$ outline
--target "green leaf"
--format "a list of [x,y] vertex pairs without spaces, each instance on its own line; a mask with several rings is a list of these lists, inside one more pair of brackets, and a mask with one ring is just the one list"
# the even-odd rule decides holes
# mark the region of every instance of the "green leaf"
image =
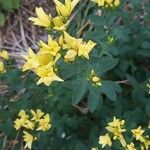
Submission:
[[101,74],[102,74],[108,71],[109,70],[110,70],[116,66],[118,62],[118,59],[112,58],[104,58],[104,59],[100,61],[98,65],[95,67],[98,69],[96,69],[100,75]]
[[65,80],[69,78],[75,74],[77,70],[72,64],[64,64],[66,65],[62,66],[60,74],[63,78]]
[[8,11],[12,11],[13,9],[17,9],[20,5],[20,0],[1,0],[0,3],[2,8]]
[[0,13],[0,27],[2,27],[5,23],[5,17],[3,13]]
[[82,150],[80,149],[84,150],[87,150],[87,146],[85,144],[81,143],[77,143],[76,146],[76,150]]
[[150,117],[150,103],[149,103],[145,106],[145,110],[148,116]]
[[79,83],[81,84],[79,84],[74,88],[72,98],[72,104],[76,105],[77,104],[80,102],[87,90],[87,82],[85,81],[81,82]]
[[102,16],[94,15],[90,15],[89,18],[95,25],[104,25],[105,23],[105,21],[103,17]]
[[128,34],[130,33],[130,29],[129,28],[121,27],[118,26],[114,28],[113,29],[112,33],[114,37],[117,37],[115,38],[124,42],[128,42],[129,40],[129,35]]
[[90,93],[88,99],[88,107],[91,113],[92,112],[93,113],[96,109],[96,107],[97,109],[99,102],[102,107],[102,97],[98,89],[97,88],[95,89],[94,87],[90,89]]
[[116,83],[112,81],[108,81],[104,80],[102,82],[102,87],[101,85],[100,91],[106,95],[110,100],[115,101],[117,100],[117,96],[116,92],[121,92],[121,87]]
[[137,55],[138,54],[144,57],[150,57],[150,53],[149,49],[141,49],[137,51]]
[[126,77],[129,81],[133,87],[136,86],[137,86],[137,82],[135,78],[136,77],[131,76],[131,75],[126,73],[125,75]]
[[143,43],[142,41],[141,47],[144,49],[148,49],[149,51],[150,46],[150,42],[148,41],[144,41]]

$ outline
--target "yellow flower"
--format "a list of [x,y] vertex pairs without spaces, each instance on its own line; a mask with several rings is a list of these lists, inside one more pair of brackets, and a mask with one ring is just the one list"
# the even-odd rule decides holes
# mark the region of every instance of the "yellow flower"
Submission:
[[47,15],[41,7],[38,8],[37,6],[35,9],[35,11],[37,15],[37,17],[30,17],[29,20],[31,21],[36,25],[48,28],[49,27],[51,27],[51,19],[52,19],[51,15]]
[[127,145],[126,150],[136,150],[134,146],[134,143],[132,141],[131,143]]
[[60,48],[59,44],[58,44],[55,39],[54,41],[50,35],[48,37],[48,44],[47,44],[42,41],[39,42],[40,50],[40,54],[51,54],[53,56],[57,56],[55,55],[59,52]]
[[66,32],[64,30],[63,34],[64,32],[64,41],[63,48],[65,49],[69,49],[74,50],[78,52],[79,47],[82,43],[82,39],[77,39],[71,36]]
[[68,50],[65,56],[64,57],[64,58],[66,62],[70,62],[74,61],[77,54],[78,53],[74,50]]
[[93,76],[95,77],[92,77],[92,81],[95,83],[99,81],[99,78],[97,76]]
[[118,7],[116,6],[120,5],[120,0],[115,0],[114,2],[114,6]]
[[66,26],[67,26],[69,22],[65,23],[67,22],[64,23],[64,21],[61,17],[57,16],[58,17],[53,18],[54,29],[59,31],[63,31],[66,30]]
[[28,133],[29,132],[23,131],[24,135],[23,136],[24,139],[23,139],[26,144],[25,143],[25,148],[27,148],[31,149],[33,141],[37,140],[37,138]]
[[144,145],[146,150],[149,150],[150,146],[150,138],[149,140],[145,138],[141,141]]
[[58,41],[60,46],[63,46],[64,42],[64,40],[63,36],[61,36],[59,37],[59,41]]
[[37,55],[33,52],[31,48],[29,48],[28,51],[28,55],[27,56],[23,56],[26,60],[26,62],[23,67],[22,71],[30,70],[31,68],[31,70],[37,68],[39,65],[39,61]]
[[37,70],[35,69],[41,66],[44,66],[51,62],[53,62],[54,58],[50,53],[44,53],[38,52],[36,57],[37,57],[39,65],[39,66],[34,69],[33,71],[35,72]]
[[[109,126],[114,127],[122,128],[124,126],[125,122],[126,121],[122,120],[116,119],[116,117],[114,117],[112,122],[108,123]],[[126,131],[125,129],[123,132]]]
[[54,81],[59,81],[63,82],[63,80],[59,77],[56,75],[54,71],[51,63],[47,64],[49,65],[38,67],[36,70],[37,75],[40,77],[39,82],[38,80],[37,85],[41,84],[42,82],[47,86],[48,86]]
[[13,122],[15,123],[14,127],[17,131],[18,130],[25,125],[25,123],[28,119],[29,117],[25,112],[24,110],[20,110],[19,114],[17,115],[21,118],[19,120],[18,118]]
[[20,118],[21,116],[21,119],[27,120],[29,117],[24,110],[20,110],[19,114],[18,115]]
[[13,122],[15,123],[14,126],[15,129],[18,130],[24,125],[25,121],[24,119],[17,119]]
[[89,43],[85,43],[85,42],[79,46],[78,55],[78,56],[82,56],[88,59],[89,59],[89,54],[96,44],[96,43],[90,40],[90,41],[87,42]]
[[54,0],[55,4],[56,4],[56,8],[57,12],[61,17],[65,18],[69,17],[74,8],[77,4],[79,1],[80,0],[72,0],[74,1],[69,0],[65,0],[65,4],[62,3],[58,0]]
[[34,71],[40,78],[38,82],[36,83],[38,84],[43,83],[41,82],[46,83],[44,84],[48,86],[54,81],[64,81],[56,75],[53,70],[53,68],[55,65],[55,64],[61,56],[61,54],[57,52],[61,49],[60,48],[59,44],[55,41],[49,36],[48,43],[48,45],[41,41],[40,43],[41,49],[37,54],[34,53],[31,48],[29,48],[29,52],[28,56],[24,56],[25,59],[27,60],[23,67],[23,71],[30,70]]
[[76,55],[85,57],[85,58],[89,59],[89,54],[90,52],[96,44],[97,43],[91,42],[93,41],[88,41],[88,43],[83,42],[82,39],[77,39],[72,37],[66,32],[64,32],[64,43],[63,47],[64,49],[68,49],[69,52],[65,55],[67,55],[65,58],[65,60],[70,61],[70,60],[73,61],[75,60],[75,57]]
[[122,134],[122,131],[123,133],[125,129],[121,129],[117,127],[113,127],[107,126],[106,129],[113,134],[113,138],[114,140],[118,139],[123,147],[127,146],[126,145],[126,142]]
[[127,146],[126,145],[126,142],[122,134],[122,132],[125,132],[127,130],[123,128],[125,121],[123,120],[116,119],[116,117],[114,117],[113,121],[107,124],[109,125],[106,127],[107,130],[113,134],[113,138],[114,140],[118,139],[123,147]]
[[37,123],[44,114],[44,112],[43,112],[39,109],[38,108],[36,112],[33,110],[31,110],[31,112],[33,116],[34,117],[30,120],[35,120]]
[[103,136],[100,136],[99,139],[99,144],[103,145],[102,146],[103,149],[106,145],[107,145],[111,146],[112,144],[111,140],[108,134],[107,134]]
[[114,37],[110,36],[107,38],[107,42],[108,44],[112,44],[114,41]]
[[33,130],[35,126],[35,123],[29,120],[26,120],[23,125],[24,128],[25,126],[25,128]]
[[98,4],[98,6],[107,7],[116,7],[120,4],[120,0],[90,0]]
[[135,140],[139,140],[142,136],[142,135],[144,132],[145,131],[141,129],[141,126],[140,126],[136,129],[131,130],[133,134],[133,136],[137,139]]
[[4,68],[4,64],[1,60],[0,62],[0,73],[5,73],[6,71],[5,66]]
[[91,76],[90,74],[91,78],[90,76],[92,82],[93,82],[94,85],[101,86],[102,85],[101,82],[101,78],[97,76],[95,72],[94,71],[93,69],[91,72]]
[[9,58],[8,52],[6,50],[2,50],[1,52],[0,50],[0,57],[4,58],[4,59],[8,60]]
[[39,122],[39,128],[38,126],[37,131],[39,130],[46,131],[51,127],[50,121],[50,117],[49,114],[46,114],[43,119],[40,119]]

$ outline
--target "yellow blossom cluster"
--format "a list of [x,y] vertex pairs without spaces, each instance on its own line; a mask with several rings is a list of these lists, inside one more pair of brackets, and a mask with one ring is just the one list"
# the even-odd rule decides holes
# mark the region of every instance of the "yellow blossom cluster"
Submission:
[[113,121],[107,124],[109,125],[105,128],[109,131],[109,132],[113,134],[113,140],[119,140],[122,146],[125,147],[126,143],[122,133],[126,131],[127,130],[123,128],[125,123],[125,121],[123,120],[116,119],[116,117],[114,117]]
[[91,80],[93,85],[99,86],[103,85],[101,83],[101,78],[97,76],[94,70],[92,70],[90,76],[90,80]]
[[89,59],[89,54],[93,48],[96,44],[95,42],[94,44],[94,42],[90,40],[86,43],[87,42],[83,42],[83,39],[77,39],[73,37],[72,37],[66,32],[64,32],[64,40],[63,49],[67,49],[67,52],[65,56],[64,57],[65,61],[68,62],[68,61],[70,62],[74,61],[76,56],[82,56],[88,59]]
[[148,89],[148,93],[150,94],[150,78],[148,82],[146,85]]
[[110,46],[114,41],[114,37],[112,36],[108,36],[107,41],[107,42]]
[[8,60],[9,58],[8,52],[4,50],[1,50],[0,53],[0,73],[5,73],[6,71],[4,64],[5,63],[1,60],[5,59],[3,60]]
[[144,148],[144,146],[146,150],[149,150],[150,146],[150,139],[149,135],[147,136],[145,136],[143,135],[144,131],[141,127],[140,125],[138,128],[131,130],[133,135],[137,141],[139,141],[143,144],[140,146]]
[[57,42],[55,41],[49,36],[48,40],[48,44],[45,44],[45,43],[41,41],[40,44],[41,47],[40,50],[37,54],[33,52],[33,51],[30,47],[28,53],[28,55],[26,56],[22,56],[25,58],[26,62],[23,67],[23,71],[30,70],[31,70],[37,74],[40,78],[37,83],[38,84],[43,83],[48,86],[54,81],[64,81],[61,78],[56,75],[55,70],[55,65],[57,61],[60,57],[61,56],[59,52],[60,48]]
[[62,80],[58,75],[57,76],[58,70],[56,65],[58,60],[63,57],[64,61],[67,62],[71,62],[75,60],[76,56],[81,56],[87,58],[85,59],[89,59],[89,54],[96,44],[92,41],[90,39],[87,43],[82,40],[84,39],[78,39],[73,37],[66,32],[64,28],[66,26],[62,23],[60,23],[60,20],[66,22],[74,8],[80,0],[66,0],[64,5],[63,4],[57,0],[54,0],[56,6],[57,13],[58,17],[52,18],[50,14],[49,17],[43,10],[42,8],[36,8],[36,12],[38,17],[32,17],[28,19],[32,21],[33,21],[35,25],[43,26],[44,27],[53,29],[57,29],[59,32],[60,37],[53,38],[49,34],[48,38],[48,42],[46,43],[42,41],[39,42],[39,51],[38,53],[34,53],[34,51],[30,48],[29,47],[28,54],[28,55],[22,57],[24,57],[26,61],[23,67],[23,71],[31,70],[31,71],[35,72],[40,79],[38,80],[37,84],[39,84],[43,83],[48,86],[54,81],[58,81],[63,82],[63,78]]
[[[27,146],[30,150],[31,149],[33,141],[37,140],[37,137],[31,134],[26,130],[35,131],[47,131],[51,126],[50,122],[50,118],[49,114],[44,114],[44,112],[43,112],[39,109],[35,110],[37,111],[32,110],[30,111],[31,115],[28,115],[24,110],[20,110],[19,114],[18,112],[18,117],[14,122],[14,127],[16,130],[23,129],[23,139],[26,144],[25,145],[25,149]],[[31,116],[32,114],[32,118]]]
[[52,17],[52,15],[51,14],[47,15],[41,7],[39,8],[36,7],[35,12],[36,10],[37,17],[31,17],[28,19],[35,23],[34,24],[39,26],[46,27],[48,29],[54,29],[60,31],[65,30],[67,25],[68,25],[69,22],[68,19],[70,16],[73,10],[79,1],[80,0],[65,0],[65,4],[62,3],[58,0],[54,0],[55,6],[56,4],[56,9],[57,13],[56,17]]
[[[112,146],[113,140],[118,140],[121,144],[123,149],[126,150],[136,150],[135,144],[132,142],[131,142],[128,144],[125,139],[123,133],[127,130],[125,129],[124,128],[125,122],[124,120],[120,120],[115,117],[114,117],[112,122],[109,122],[107,128],[106,126],[106,130],[109,132],[107,133],[106,134],[99,137],[99,144],[101,144],[103,149],[106,145],[107,146],[111,147]],[[150,146],[150,140],[149,136],[145,136],[143,135],[144,131],[143,128],[142,130],[140,125],[137,129],[135,129],[131,130],[132,133],[134,138],[138,141],[140,141],[141,150],[149,150]]]
[[98,4],[98,6],[107,7],[116,7],[120,4],[120,0],[90,0]]
[[37,84],[43,83],[48,86],[54,81],[59,81],[63,82],[63,80],[55,74],[56,70],[56,64],[62,55],[60,54],[63,53],[65,51],[64,61],[69,62],[70,62],[74,61],[76,56],[82,56],[88,59],[89,59],[89,54],[90,52],[96,44],[95,42],[89,41],[86,43],[81,39],[77,39],[71,36],[66,32],[64,31],[62,36],[60,37],[58,41],[57,40],[53,40],[51,36],[49,34],[48,39],[48,44],[47,44],[42,41],[39,42],[40,51],[38,53],[34,53],[32,49],[30,48],[29,48],[27,56],[22,56],[25,58],[26,62],[23,67],[23,71],[31,70],[37,74],[40,78]]

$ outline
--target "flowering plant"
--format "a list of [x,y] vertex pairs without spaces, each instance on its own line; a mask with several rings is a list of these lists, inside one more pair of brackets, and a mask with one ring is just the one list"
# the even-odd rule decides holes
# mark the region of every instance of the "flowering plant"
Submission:
[[[2,95],[2,113],[0,113],[1,123],[0,129],[12,140],[16,132],[20,134],[16,137],[18,144],[10,144],[8,147],[12,146],[19,149],[21,147],[40,149],[70,149],[76,150],[80,149],[84,150],[93,149],[110,149],[110,147],[115,150],[123,149],[130,150],[138,149],[145,150],[149,149],[149,130],[147,126],[150,120],[149,83],[149,59],[150,55],[149,50],[149,45],[150,33],[149,26],[150,22],[149,17],[149,3],[140,1],[102,0],[104,1],[94,0],[66,0],[64,1],[54,0],[56,12],[54,15],[44,11],[44,7],[35,7],[35,16],[31,16],[29,19],[33,24],[42,28],[48,33],[47,41],[38,40],[38,52],[29,47],[27,55],[23,55],[25,62],[21,70],[9,68],[6,73],[2,73],[0,77],[2,83],[7,84],[7,90],[6,95]],[[16,119],[16,115],[21,109],[25,112],[31,112],[30,115],[25,114],[21,115]],[[144,14],[140,11],[145,11],[142,22],[140,16]],[[45,111],[47,117],[43,116]]]

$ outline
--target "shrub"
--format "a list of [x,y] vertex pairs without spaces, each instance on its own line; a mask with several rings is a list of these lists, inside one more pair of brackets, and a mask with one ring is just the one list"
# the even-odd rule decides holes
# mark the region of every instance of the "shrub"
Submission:
[[[101,4],[100,1],[74,1],[70,4],[67,0],[65,6],[55,0],[57,13],[56,17],[46,14],[42,8],[36,8],[37,17],[28,18],[35,24],[44,27],[48,34],[48,42],[39,41],[39,50],[36,54],[30,47],[28,55],[23,57],[27,60],[23,67],[23,71],[31,70],[33,72],[25,73],[17,69],[11,70],[8,69],[7,73],[1,75],[1,82],[8,85],[8,91],[6,96],[1,97],[2,108],[0,111],[1,125],[0,130],[4,132],[12,140],[16,132],[13,126],[13,122],[21,109],[28,111],[31,109],[39,109],[46,113],[50,114],[51,120],[51,128],[47,131],[43,133],[39,133],[38,139],[33,142],[33,149],[50,149],[54,150],[61,149],[81,150],[96,149],[111,149],[107,146],[104,146],[101,141],[104,135],[106,123],[110,121],[115,115],[118,123],[117,126],[120,129],[124,128],[128,131],[133,131],[140,126],[146,130],[146,134],[143,138],[148,141],[148,146],[142,147],[144,149],[149,149],[149,140],[145,136],[149,134],[148,124],[150,119],[149,84],[149,79],[150,75],[149,68],[150,47],[149,43],[150,35],[150,29],[149,27],[150,21],[148,17],[149,13],[149,3],[138,0],[138,1],[133,0],[128,3],[125,1],[121,1],[117,5],[114,0],[113,3],[108,3]],[[108,144],[114,150],[128,148],[134,148],[141,149],[139,141],[132,141],[131,132],[123,132],[127,141],[125,145],[117,141]],[[17,137],[19,143],[12,146],[18,149],[22,146],[20,139],[22,139],[22,131]],[[109,140],[108,135],[112,133],[106,133],[105,139]],[[121,121],[117,118],[120,118],[126,121]]]

